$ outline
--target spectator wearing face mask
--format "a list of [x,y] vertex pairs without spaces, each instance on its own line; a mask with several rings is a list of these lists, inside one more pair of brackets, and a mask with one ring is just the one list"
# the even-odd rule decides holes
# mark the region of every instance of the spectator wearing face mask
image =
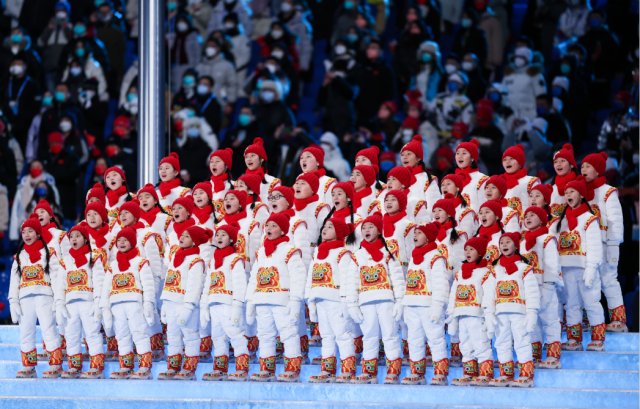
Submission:
[[374,40],[367,46],[365,60],[355,69],[354,76],[360,89],[356,101],[356,108],[359,124],[364,124],[374,116],[382,103],[393,98],[393,89],[392,74],[390,69],[383,60],[381,44],[380,40]]
[[39,132],[42,120],[43,114],[53,106],[53,97],[50,92],[46,91],[42,97],[39,111],[32,118],[28,131],[26,148],[25,153],[25,160],[29,163],[37,158],[39,146]]
[[411,8],[407,14],[407,22],[404,28],[398,37],[397,41],[391,44],[394,56],[393,61],[393,66],[397,81],[397,87],[398,93],[404,93],[410,85],[411,78],[417,74],[419,69],[419,63],[416,49],[425,41],[431,39],[431,34],[426,26],[418,19],[409,18],[409,16],[413,16],[418,10]]
[[[281,89],[277,82],[269,80],[264,80],[261,84],[259,91],[258,103],[257,103],[254,111],[261,135],[265,138],[265,145],[268,145],[267,141],[275,136],[277,128],[294,128],[296,123],[295,119],[291,111],[281,99]],[[268,152],[270,158],[273,156]]]
[[198,74],[195,69],[189,69],[185,71],[181,81],[181,86],[178,91],[174,94],[172,102],[172,111],[174,111],[186,108],[193,108],[196,104],[196,96],[197,78]]
[[[221,148],[231,148],[233,151],[232,170],[232,179],[235,179],[243,174],[246,168],[244,161],[244,153],[246,148],[251,145],[254,138],[261,136],[258,123],[251,106],[245,104],[240,110],[235,125],[227,131],[224,139],[221,144]],[[273,139],[268,139],[265,143],[265,150],[272,150],[275,144],[271,143]]]
[[253,33],[252,11],[247,0],[219,0],[213,8],[212,16],[209,21],[207,32],[208,36],[211,32],[223,29],[224,16],[234,12],[237,16],[247,36],[251,37]]
[[70,10],[70,5],[65,1],[58,1],[55,6],[55,13],[38,39],[37,44],[42,51],[42,61],[46,77],[47,89],[52,89],[57,78],[59,64],[61,55],[66,45],[72,41],[73,37],[73,27],[69,20]]
[[2,109],[11,125],[13,135],[15,135],[23,152],[26,148],[27,134],[31,119],[37,111],[38,105],[36,98],[38,94],[38,89],[37,85],[27,73],[27,68],[25,60],[18,54],[13,60],[9,68],[9,75],[7,80],[3,85],[3,104]]
[[531,120],[537,116],[536,109],[536,97],[540,95],[546,94],[546,82],[544,77],[537,66],[532,66],[533,51],[529,48],[521,46],[516,48],[510,60],[511,62],[510,66],[505,69],[505,77],[503,78],[502,85],[506,93],[506,104],[513,110],[516,117],[524,121]]
[[487,77],[491,78],[494,71],[502,65],[503,61],[504,48],[508,34],[504,32],[503,27],[493,8],[488,5],[491,3],[497,3],[489,0],[474,0],[473,4],[475,9],[479,15],[477,26],[485,35],[487,46],[487,56],[484,65],[487,73]]
[[478,58],[474,53],[468,53],[464,55],[461,65],[462,70],[467,76],[469,80],[469,84],[467,90],[467,95],[472,102],[475,103],[484,96],[487,85],[483,71]]
[[572,140],[572,136],[571,129],[568,122],[562,113],[562,111],[557,109],[553,104],[551,95],[544,94],[536,97],[536,108],[538,117],[544,119],[547,124],[545,131],[545,134],[548,140],[553,144],[560,146],[565,143],[570,143]]
[[475,113],[476,117],[475,126],[470,133],[473,138],[477,139],[480,144],[479,152],[482,166],[486,168],[488,174],[497,174],[502,171],[501,162],[501,158],[504,135],[502,131],[496,124],[496,116],[494,113],[494,103],[488,99],[481,99],[476,106]]
[[223,28],[224,26],[224,33],[231,45],[231,52],[233,55],[236,71],[237,79],[237,83],[239,84],[238,97],[244,97],[244,92],[242,86],[245,82],[247,74],[247,68],[251,58],[251,43],[239,21],[238,16],[234,13],[230,13],[224,17]]
[[81,193],[75,189],[79,182],[80,170],[80,156],[82,152],[77,150],[77,136],[69,132],[65,133],[55,132],[48,135],[49,157],[45,163],[45,167],[50,174],[55,178],[57,187],[60,193],[62,210],[64,218],[70,220],[75,220],[77,216],[75,203],[76,204],[79,198],[75,196]]
[[[172,41],[168,41],[169,45],[168,55],[171,65],[171,89],[174,93],[179,88],[180,80],[184,78],[185,71],[196,66],[201,59],[201,41],[197,30],[193,28],[188,15],[180,14],[176,17],[175,32],[167,32]],[[195,77],[193,85],[195,88]]]
[[104,134],[104,127],[108,112],[108,102],[100,100],[98,91],[99,85],[98,80],[91,78],[84,81],[78,88],[78,103],[81,109],[85,122],[85,130],[90,134],[101,138]]
[[426,41],[420,44],[417,53],[417,58],[419,66],[417,74],[415,77],[413,86],[421,93],[420,101],[424,106],[432,101],[438,93],[438,88],[441,81],[443,69],[441,63],[441,56],[438,44],[432,41]]
[[478,21],[478,14],[472,9],[468,9],[463,12],[459,29],[456,33],[452,50],[460,55],[471,53],[475,54],[477,57],[481,66],[484,66],[487,54],[487,42],[484,31],[483,31],[477,27]]
[[59,131],[61,122],[63,117],[72,118],[73,126],[76,129],[82,134],[84,133],[84,119],[80,108],[77,103],[71,100],[71,96],[67,85],[62,83],[56,86],[52,106],[43,113],[39,129],[38,146],[38,159],[43,160],[47,158],[47,136],[52,132]]
[[83,22],[81,21],[74,24],[73,31],[74,41],[69,42],[62,53],[60,60],[61,65],[60,69],[61,73],[70,59],[76,56],[76,42],[82,41],[85,49],[86,53],[91,55],[99,64],[106,76],[111,71],[109,57],[104,43],[99,39],[95,37],[95,29],[93,26],[89,27]]
[[213,87],[213,91],[220,102],[225,105],[232,105],[236,102],[238,95],[239,85],[235,66],[229,61],[225,57],[221,50],[221,44],[217,41],[213,39],[209,39],[205,45],[202,57],[196,68],[197,72],[202,76],[208,76],[214,79]]
[[283,0],[280,5],[280,11],[278,14],[278,18],[285,28],[297,38],[296,45],[299,60],[300,70],[305,73],[310,69],[310,65],[313,52],[313,33],[311,25],[307,18],[305,13],[296,6],[296,2],[292,0]]
[[128,94],[132,86],[137,89],[136,85],[138,81],[139,69],[139,60],[135,60],[126,72],[123,78],[120,86],[118,103],[118,107],[122,107],[127,101]]
[[189,0],[185,10],[191,15],[193,24],[195,29],[199,32],[202,37],[206,37],[208,33],[208,26],[212,16],[213,11],[213,7],[209,1],[201,0]]
[[468,83],[468,78],[464,73],[458,72],[448,75],[447,91],[438,95],[432,104],[426,109],[436,116],[436,126],[441,136],[446,138],[450,136],[453,125],[459,121],[469,126],[473,110],[473,104],[465,94]]
[[351,175],[351,168],[348,161],[344,157],[339,145],[339,141],[337,136],[330,132],[325,132],[320,138],[320,145],[324,152],[324,167],[327,171],[327,175],[332,175],[339,181],[348,181]]
[[95,2],[97,8],[96,13],[89,18],[94,22],[96,36],[104,45],[107,51],[110,71],[105,73],[108,79],[110,92],[114,93],[124,73],[124,64],[126,41],[125,29],[121,14],[115,10],[111,0],[99,0]]
[[206,164],[210,153],[218,149],[219,145],[218,140],[212,130],[203,118],[196,116],[192,116],[183,111],[175,115],[182,121],[182,132],[178,133],[175,140],[175,144],[181,159],[181,176],[187,186],[192,186],[196,183],[208,179],[210,174]]
[[74,52],[63,72],[62,77],[62,81],[74,85],[70,90],[74,95],[79,85],[83,83],[86,79],[95,79],[98,85],[97,89],[99,101],[107,102],[109,98],[108,86],[105,74],[101,65],[93,56],[85,44],[81,39],[74,42]]
[[347,71],[346,61],[342,60],[334,63],[330,71],[326,72],[323,84],[318,96],[318,105],[324,107],[323,129],[336,135],[342,139],[348,133],[355,131],[356,115],[354,103],[356,95],[356,89],[352,78]]
[[196,101],[195,110],[198,116],[202,117],[212,129],[215,134],[219,133],[223,119],[221,106],[217,99],[217,95],[214,91],[214,79],[208,76],[201,76],[198,80],[198,85],[196,89]]
[[333,29],[331,35],[331,44],[335,44],[337,40],[345,37],[349,34],[349,29],[355,26],[358,12],[360,11],[357,0],[346,0],[339,2],[340,6],[335,13],[333,20]]
[[26,73],[37,85],[40,90],[44,85],[44,73],[41,58],[39,54],[33,47],[32,40],[30,36],[26,34],[20,26],[12,28],[9,36],[4,39],[0,52],[0,67],[8,69],[15,58],[20,58],[26,64]]

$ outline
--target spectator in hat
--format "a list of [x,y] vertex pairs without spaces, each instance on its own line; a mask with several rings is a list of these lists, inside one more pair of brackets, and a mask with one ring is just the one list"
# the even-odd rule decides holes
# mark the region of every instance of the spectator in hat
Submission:
[[182,79],[182,86],[190,86],[195,88],[195,75],[193,79],[193,83],[185,84],[184,79],[185,71],[196,66],[201,59],[201,40],[199,36],[198,31],[194,28],[188,15],[182,14],[177,14],[175,21],[175,32],[171,32],[173,39],[169,41],[168,58],[171,63],[171,89],[174,93],[179,89]]
[[441,55],[439,50],[439,46],[436,42],[430,41],[426,41],[421,43],[417,51],[418,69],[415,78],[415,87],[421,94],[420,101],[425,106],[435,98],[438,92],[438,87],[441,81],[443,69],[441,63]]
[[95,59],[86,45],[83,40],[75,40],[73,50],[73,56],[64,69],[62,73],[62,82],[74,81],[79,84],[86,79],[95,79],[98,83],[98,96],[101,101],[107,101],[109,97],[106,77],[101,65]]
[[466,89],[468,85],[468,78],[463,72],[455,72],[448,75],[447,91],[438,95],[432,104],[427,109],[436,116],[436,125],[442,136],[446,137],[450,136],[453,124],[457,122],[463,122],[468,126],[471,122],[471,116],[473,112],[473,104],[466,95]]
[[31,36],[20,26],[11,27],[10,35],[5,38],[0,49],[0,68],[8,70],[14,59],[19,57],[26,65],[26,73],[37,85],[37,89],[42,89],[45,84],[44,72],[40,54],[34,49],[34,45]]
[[9,67],[9,74],[2,87],[3,103],[2,110],[6,116],[6,120],[10,123],[12,132],[18,141],[23,152],[26,150],[27,134],[31,120],[38,110],[38,105],[36,98],[39,92],[37,83],[28,75],[27,65],[23,54],[18,54],[14,58]]
[[545,78],[537,66],[532,66],[533,58],[533,51],[527,47],[517,47],[510,59],[510,64],[505,70],[505,75],[502,82],[506,96],[506,102],[510,108],[514,111],[515,117],[524,120],[531,120],[537,116],[536,107],[536,97],[547,93]]
[[[292,128],[295,126],[295,119],[291,111],[282,100],[282,90],[275,81],[266,80],[262,82],[259,92],[259,99],[255,109],[255,114],[259,127],[260,133],[267,141],[271,138],[275,137],[277,129]],[[268,157],[273,157],[270,153]]]
[[223,0],[217,2],[217,4],[213,6],[213,11],[207,29],[207,33],[209,34],[214,31],[223,29],[224,19],[225,16],[231,13],[236,14],[247,36],[251,37],[253,34],[253,29],[252,12],[249,6],[250,1],[244,0]]
[[213,91],[216,97],[223,105],[230,104],[234,104],[237,99],[240,87],[238,81],[236,73],[236,67],[225,56],[221,51],[222,46],[218,40],[210,39],[205,43],[200,61],[196,66],[196,71],[202,76],[208,76],[213,78]]

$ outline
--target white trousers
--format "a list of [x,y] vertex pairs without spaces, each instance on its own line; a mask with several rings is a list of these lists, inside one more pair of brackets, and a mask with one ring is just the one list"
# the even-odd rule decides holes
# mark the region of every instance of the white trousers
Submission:
[[462,361],[467,362],[472,360],[476,360],[482,362],[493,359],[490,340],[487,336],[486,328],[484,322],[484,318],[472,316],[463,316],[458,318],[459,326],[458,331],[460,343],[460,351],[462,355]]
[[231,306],[226,304],[217,303],[209,305],[209,309],[211,318],[210,322],[211,330],[210,334],[212,338],[214,356],[229,356],[229,342],[231,342],[235,356],[249,354],[247,346],[247,340],[244,335],[244,325],[236,326],[231,322]]
[[179,325],[177,319],[177,315],[183,304],[165,300],[164,305],[166,310],[168,354],[170,356],[184,353],[188,357],[192,357],[199,356],[200,346],[199,323],[199,307],[197,306],[193,309],[189,318],[184,326]]
[[301,356],[300,343],[297,324],[290,317],[287,306],[262,304],[256,306],[257,335],[259,342],[259,358],[268,358],[276,355],[276,336],[279,335],[284,347],[284,356],[288,358],[293,358]]
[[543,283],[540,287],[541,297],[539,317],[535,332],[531,336],[531,342],[544,342],[548,344],[561,341],[561,326],[560,321],[561,317],[558,315],[559,303],[557,292],[555,285],[550,283]]
[[613,309],[623,304],[623,298],[621,288],[618,279],[618,265],[611,265],[605,262],[600,267],[599,271],[600,273],[602,288],[602,292],[604,293],[607,300],[608,309]]
[[159,309],[163,302],[160,298],[164,284],[162,277],[159,275],[154,273],[154,284],[156,293],[156,301],[155,305],[156,307],[154,313],[155,321],[153,325],[149,327],[149,331],[149,335],[162,334],[163,331],[159,313]]
[[585,269],[578,267],[564,267],[562,271],[564,279],[567,298],[566,305],[566,323],[568,327],[582,322],[582,307],[586,310],[590,325],[593,326],[604,323],[604,310],[600,303],[601,293],[601,283],[599,277],[596,277],[591,288],[587,288],[584,284],[583,275]]
[[316,302],[317,309],[318,323],[322,340],[321,354],[323,358],[336,357],[336,344],[339,351],[340,358],[343,359],[350,357],[355,356],[354,335],[349,330],[348,326],[349,324],[345,318],[349,314],[346,310],[346,305],[341,302],[326,300],[320,300]]
[[360,324],[363,334],[363,351],[362,358],[366,360],[377,359],[379,350],[379,345],[380,339],[382,339],[386,356],[390,360],[401,358],[401,344],[398,323],[394,320],[393,313],[394,303],[390,301],[377,301],[379,302],[368,303],[360,306],[364,319],[361,325]]
[[406,306],[404,309],[404,321],[408,328],[407,338],[409,349],[409,356],[412,361],[419,361],[426,357],[426,341],[429,344],[434,362],[447,358],[447,352],[446,343],[444,335],[444,322],[441,318],[437,323],[430,322],[430,307],[414,306]]
[[100,323],[95,320],[93,316],[93,302],[84,300],[77,300],[69,302],[66,306],[69,316],[66,323],[65,332],[65,337],[67,345],[67,352],[68,356],[80,354],[81,350],[83,333],[87,343],[88,351],[91,356],[104,353],[103,339],[100,333]]
[[143,314],[143,307],[141,302],[131,301],[126,302],[122,302],[111,305],[111,310],[113,317],[113,323],[115,334],[118,344],[119,355],[126,355],[133,352],[133,345],[135,344],[137,353],[141,355],[151,351],[149,328]]
[[61,346],[60,339],[56,327],[55,315],[53,311],[53,297],[46,295],[32,295],[20,299],[19,301],[22,312],[19,324],[20,338],[20,348],[22,352],[30,352],[36,348],[36,323],[38,322],[41,329],[42,336],[47,350],[51,352],[57,349]]
[[495,346],[499,362],[505,363],[513,360],[513,351],[515,346],[516,356],[519,363],[524,363],[532,360],[532,352],[531,339],[526,329],[526,315],[517,313],[501,313],[496,315],[496,330]]

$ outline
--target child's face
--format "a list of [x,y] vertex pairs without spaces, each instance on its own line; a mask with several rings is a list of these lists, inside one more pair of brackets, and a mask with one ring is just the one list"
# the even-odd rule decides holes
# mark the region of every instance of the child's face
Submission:
[[502,198],[502,196],[500,190],[493,184],[486,184],[485,187],[485,195],[488,201],[489,200],[498,200]]
[[244,181],[240,180],[237,180],[235,183],[235,189],[238,190],[244,191],[251,194],[252,193]]
[[434,208],[432,212],[432,213],[434,220],[441,224],[445,223],[449,220],[449,216],[443,209],[439,208]]
[[297,199],[304,199],[309,197],[313,195],[314,193],[310,185],[304,180],[298,179],[294,184],[293,188],[294,190],[294,197]]
[[508,237],[502,237],[499,242],[500,251],[503,256],[511,256],[515,253],[516,249],[516,245],[512,239]]
[[209,164],[210,171],[214,176],[218,176],[223,174],[226,170],[226,166],[222,159],[217,156],[213,156],[210,161]]
[[252,171],[257,169],[262,165],[262,161],[258,155],[254,153],[248,153],[244,155],[245,164],[246,164],[248,170],[252,170]]
[[192,239],[187,231],[184,231],[180,237],[179,242],[179,244],[180,248],[184,248],[184,249],[193,247],[194,243]]
[[210,202],[209,198],[206,192],[202,189],[197,189],[193,190],[192,196],[196,205],[198,208],[202,208],[208,205]]
[[377,228],[373,223],[367,222],[362,225],[362,234],[364,239],[368,242],[372,242],[378,239],[380,233]]
[[419,159],[413,152],[409,150],[406,150],[401,153],[401,162],[403,166],[408,167],[413,167],[418,165]]
[[268,196],[269,206],[271,207],[272,211],[278,213],[289,209],[290,205],[287,201],[284,195],[277,191],[272,193],[272,194]]
[[130,250],[132,247],[129,241],[124,237],[121,237],[117,239],[116,245],[118,249],[118,251],[122,252],[126,252]]
[[455,195],[458,193],[458,189],[456,185],[450,179],[446,179],[442,181],[441,186],[441,190],[443,195],[448,193],[449,194]]
[[371,166],[373,165],[371,161],[365,156],[364,155],[360,155],[355,158],[355,162],[356,166],[363,165],[367,165]]
[[470,246],[466,246],[464,249],[465,259],[468,262],[475,262],[480,259],[481,256],[476,249]]
[[219,229],[216,233],[215,240],[216,247],[221,249],[231,245],[231,239],[228,234],[224,231]]
[[406,187],[396,178],[392,176],[387,177],[387,185],[388,189],[393,190],[404,190]]
[[581,166],[581,173],[585,178],[587,182],[591,182],[594,180],[599,176],[595,168],[590,164],[586,162],[583,162]]
[[267,236],[270,240],[273,240],[279,238],[283,235],[283,232],[278,225],[278,224],[272,221],[270,221],[266,223],[265,228],[265,232]]
[[571,165],[566,159],[558,157],[558,158],[554,159],[553,162],[554,169],[557,175],[559,176],[563,176],[567,174],[571,171]]
[[170,164],[168,163],[164,163],[159,166],[159,175],[160,179],[162,182],[166,182],[170,181],[174,179],[178,176],[179,172]]
[[337,211],[346,208],[348,205],[348,198],[346,194],[342,189],[336,188],[334,189],[333,189],[331,194],[333,203]]
[[414,229],[414,243],[415,247],[419,247],[427,244],[428,242],[427,236],[420,230],[418,229]]
[[456,163],[459,168],[464,169],[471,166],[472,158],[470,154],[466,149],[460,148],[458,150],[457,148],[455,155],[455,159]]
[[300,157],[300,164],[301,168],[304,173],[312,172],[318,169],[319,168],[319,164],[318,162],[312,154],[308,152],[304,152]]
[[39,237],[34,229],[29,227],[25,227],[27,228],[22,229],[21,234],[23,242],[27,245],[30,245],[34,243],[38,238]]
[[43,209],[38,209],[34,212],[38,217],[39,223],[40,223],[42,227],[50,223],[51,219],[51,217],[47,211]]
[[529,194],[530,204],[532,206],[544,207],[546,204],[544,197],[540,191],[536,190],[532,190]]
[[186,221],[188,219],[190,215],[187,209],[183,206],[179,204],[172,206],[172,210],[173,220],[174,222],[179,223]]
[[567,188],[569,189],[565,189],[565,197],[569,206],[573,208],[577,207],[581,204],[582,198],[579,192],[576,190],[572,188]]
[[86,244],[86,240],[82,234],[78,231],[72,231],[69,236],[69,239],[72,247],[77,250],[81,247]]
[[488,207],[484,207],[480,209],[478,214],[480,223],[483,227],[489,227],[496,223],[497,222],[497,218],[494,212],[487,208]]
[[385,198],[384,203],[385,209],[388,214],[392,215],[397,213],[400,212],[400,205],[396,196],[392,195],[387,195]]
[[149,193],[144,192],[137,196],[140,203],[140,208],[144,211],[146,212],[152,209],[156,204],[157,203],[154,197]]
[[538,216],[533,212],[526,212],[524,218],[524,224],[528,231],[529,230],[533,230],[542,225],[542,222]]
[[337,236],[336,237],[336,232],[333,224],[329,221],[327,221],[324,226],[321,232],[322,241],[326,241],[335,240]]
[[360,171],[356,170],[354,170],[350,178],[350,182],[354,184],[354,190],[359,191],[367,187],[367,185],[365,179]]
[[86,220],[89,226],[94,229],[98,229],[98,228],[102,227],[103,223],[104,223],[99,213],[94,210],[89,210],[91,211],[88,211],[86,216]]
[[124,181],[123,180],[119,173],[115,172],[110,172],[106,175],[105,179],[106,187],[112,190],[116,190],[122,187]]
[[520,164],[513,158],[509,156],[505,156],[502,160],[502,163],[504,170],[505,168],[505,172],[511,174],[516,172],[521,169],[520,168]]
[[126,210],[122,210],[119,215],[120,219],[121,222],[124,227],[133,225],[136,221],[134,215],[130,212]]
[[226,214],[234,214],[239,212],[241,208],[240,202],[239,200],[235,195],[231,194],[227,194],[224,199],[224,205]]
[[94,202],[99,202],[100,200],[99,198],[95,197],[90,197],[87,201],[86,203],[87,205]]

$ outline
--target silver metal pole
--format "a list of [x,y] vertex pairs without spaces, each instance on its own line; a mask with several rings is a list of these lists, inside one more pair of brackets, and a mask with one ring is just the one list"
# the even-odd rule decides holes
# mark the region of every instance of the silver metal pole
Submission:
[[164,68],[164,12],[165,2],[153,0],[139,0],[139,50],[140,54],[139,69],[139,80],[140,88],[138,126],[139,133],[138,140],[138,182],[139,188],[146,183],[154,183],[158,180],[157,166],[164,151],[165,127],[165,104],[164,91],[165,87]]

